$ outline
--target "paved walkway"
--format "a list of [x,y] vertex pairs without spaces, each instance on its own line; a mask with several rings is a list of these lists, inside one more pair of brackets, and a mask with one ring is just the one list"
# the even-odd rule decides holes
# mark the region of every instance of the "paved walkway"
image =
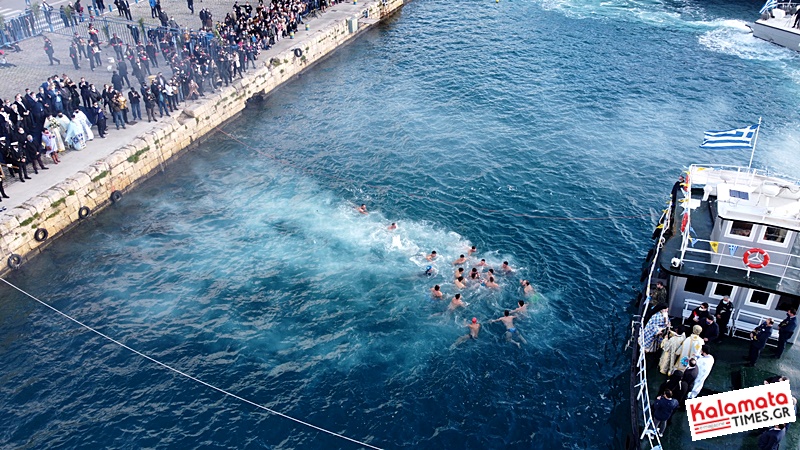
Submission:
[[[145,121],[130,125],[125,129],[115,130],[113,123],[109,118],[109,132],[105,140],[97,137],[82,151],[69,151],[62,154],[61,163],[56,165],[48,158],[44,161],[49,170],[40,170],[38,175],[28,172],[32,179],[24,182],[5,180],[5,191],[12,198],[0,201],[0,207],[6,207],[9,211],[61,182],[74,176],[100,159],[109,155],[155,125]],[[8,53],[8,61],[19,66],[12,68],[0,69],[0,98],[8,98],[17,93],[23,93],[26,86],[35,91],[40,84],[55,73],[68,75],[76,84],[82,75],[91,83],[102,85],[110,82],[110,73],[97,69],[93,73],[84,63],[79,71],[75,71],[68,56],[70,38],[64,35],[46,33],[53,41],[57,56],[61,58],[61,66],[50,66],[42,45],[42,40],[34,38],[21,43],[23,53]],[[301,46],[305,39],[317,32],[358,13],[364,8],[365,4],[343,3],[330,8],[326,13],[305,21],[309,24],[309,31],[305,31],[302,25],[294,40],[286,39],[280,41],[268,51],[262,51],[258,61],[260,65],[266,63],[273,56],[290,49]],[[204,7],[212,11],[215,21],[224,17],[233,3],[219,0],[195,1],[195,13]],[[180,11],[167,11],[181,24],[189,23],[192,18],[199,24],[196,14],[192,16],[185,7],[185,2],[170,2],[167,6],[171,8],[181,7]],[[146,13],[145,19],[150,19],[150,10],[147,1],[141,1],[138,5],[131,3],[133,19]],[[181,108],[202,102],[204,98],[179,105]],[[114,53],[110,49],[104,52],[104,58]],[[173,119],[180,114],[180,110],[172,114]],[[116,18],[116,11],[112,13]]]

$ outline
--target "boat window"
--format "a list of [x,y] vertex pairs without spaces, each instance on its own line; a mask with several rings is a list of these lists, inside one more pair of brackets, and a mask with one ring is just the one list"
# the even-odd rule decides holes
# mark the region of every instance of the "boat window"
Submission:
[[708,283],[708,280],[704,279],[692,278],[687,278],[683,291],[702,295],[705,295]]
[[711,295],[711,297],[717,298],[721,298],[725,296],[731,297],[733,292],[733,286],[717,283],[715,283]]
[[734,236],[751,237],[753,229],[754,224],[749,222],[739,221],[732,221],[731,224],[730,230],[728,234]]
[[762,240],[767,241],[779,243],[784,243],[786,239],[788,230],[776,227],[766,226]]
[[772,301],[776,296],[767,292],[752,290],[749,295],[745,303],[747,305],[756,307],[764,309],[771,309]]
[[800,306],[800,297],[787,294],[784,294],[780,296],[776,310],[788,311],[789,309],[793,309],[797,310]]

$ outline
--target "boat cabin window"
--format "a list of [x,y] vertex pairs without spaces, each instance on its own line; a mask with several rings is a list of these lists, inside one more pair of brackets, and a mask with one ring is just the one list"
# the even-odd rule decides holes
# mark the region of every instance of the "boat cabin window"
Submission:
[[800,297],[788,294],[784,294],[780,296],[778,303],[776,307],[777,310],[786,311],[790,309],[800,309]]
[[771,294],[767,292],[755,290],[751,290],[745,302],[745,305],[759,308],[764,309],[772,309],[772,304],[776,296],[775,294]]
[[712,283],[711,290],[709,296],[710,298],[721,299],[726,296],[733,298],[734,288],[733,286],[719,283]]
[[733,237],[739,239],[753,240],[754,235],[754,230],[755,226],[753,223],[742,221],[738,221],[734,220],[729,222],[729,226],[725,235],[727,237]]
[[705,296],[708,284],[708,280],[704,279],[692,278],[687,278],[684,288],[685,292],[693,293]]
[[781,228],[769,226],[763,226],[764,229],[760,239],[757,241],[767,244],[788,247],[790,240],[790,235],[788,230]]

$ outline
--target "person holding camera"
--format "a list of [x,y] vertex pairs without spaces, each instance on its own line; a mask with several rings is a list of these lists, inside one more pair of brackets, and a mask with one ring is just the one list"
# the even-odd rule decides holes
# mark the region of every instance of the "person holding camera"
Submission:
[[773,320],[769,318],[753,330],[750,334],[751,343],[749,351],[749,355],[745,358],[749,361],[746,365],[748,367],[754,367],[756,362],[765,346],[772,332]]

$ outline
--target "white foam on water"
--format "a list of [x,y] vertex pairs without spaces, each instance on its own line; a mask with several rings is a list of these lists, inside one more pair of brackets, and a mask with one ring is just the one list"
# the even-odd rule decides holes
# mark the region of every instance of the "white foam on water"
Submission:
[[743,21],[733,20],[720,20],[699,23],[713,28],[698,37],[699,43],[710,50],[721,53],[736,56],[743,59],[765,61],[780,61],[788,59],[794,55],[789,50],[754,37],[751,31]]

